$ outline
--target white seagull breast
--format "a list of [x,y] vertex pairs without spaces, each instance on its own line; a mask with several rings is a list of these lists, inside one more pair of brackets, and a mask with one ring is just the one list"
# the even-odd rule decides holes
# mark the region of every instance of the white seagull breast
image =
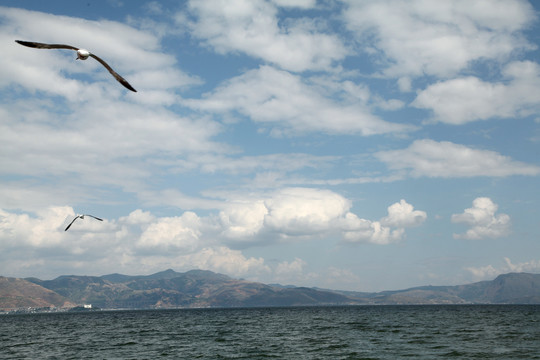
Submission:
[[85,60],[90,56],[90,52],[88,50],[84,49],[80,49],[78,50],[77,51],[77,59],[84,60]]

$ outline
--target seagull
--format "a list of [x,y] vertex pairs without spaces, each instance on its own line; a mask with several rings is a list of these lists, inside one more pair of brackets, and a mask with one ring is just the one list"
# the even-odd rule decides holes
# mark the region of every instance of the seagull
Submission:
[[48,44],[33,42],[18,40],[14,40],[18,43],[24,46],[41,49],[65,49],[74,50],[77,52],[77,56],[76,60],[86,60],[89,56],[92,57],[102,64],[115,78],[119,82],[125,87],[133,92],[137,92],[124,78],[117,73],[103,60],[96,55],[91,53],[85,49],[75,47],[70,45],[58,44]]
[[77,215],[66,228],[65,231],[67,231],[76,220],[80,218],[80,219],[84,219],[85,216],[88,216],[100,221],[103,221],[103,219],[96,217],[92,215],[86,214],[82,215]]

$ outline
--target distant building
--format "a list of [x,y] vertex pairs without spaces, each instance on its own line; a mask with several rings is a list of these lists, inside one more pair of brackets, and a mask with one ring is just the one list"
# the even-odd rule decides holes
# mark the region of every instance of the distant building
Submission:
[[83,308],[86,309],[91,309],[92,308],[92,304],[83,304]]

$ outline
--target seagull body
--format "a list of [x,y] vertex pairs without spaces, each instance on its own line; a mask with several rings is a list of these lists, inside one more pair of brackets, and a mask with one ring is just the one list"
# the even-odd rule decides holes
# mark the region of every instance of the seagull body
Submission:
[[77,215],[66,228],[65,231],[67,231],[76,220],[80,218],[80,219],[84,219],[85,216],[88,216],[100,221],[103,221],[103,219],[96,217],[92,215],[86,214],[82,215]]
[[75,47],[70,45],[58,44],[47,44],[27,41],[15,40],[18,43],[24,46],[41,49],[64,49],[75,50],[77,53],[77,58],[75,59],[85,60],[89,57],[92,57],[102,64],[115,78],[119,82],[125,87],[133,92],[137,92],[124,78],[117,73],[103,60],[94,54],[85,49]]

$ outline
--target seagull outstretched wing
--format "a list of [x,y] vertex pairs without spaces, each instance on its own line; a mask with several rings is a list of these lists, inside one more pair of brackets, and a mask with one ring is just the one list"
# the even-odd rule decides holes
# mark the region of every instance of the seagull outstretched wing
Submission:
[[79,48],[74,47],[70,45],[60,44],[46,44],[42,43],[25,41],[19,40],[14,40],[18,43],[25,46],[34,48],[43,49],[68,49],[77,51]]
[[100,221],[103,221],[103,219],[97,217],[92,215],[86,214],[82,216],[88,216]]
[[137,92],[124,78],[117,73],[103,60],[96,55],[91,53],[90,54],[91,58],[92,57],[102,64],[115,78],[115,79],[128,89],[134,92]]
[[[18,43],[24,46],[41,49],[66,49],[78,51],[82,49],[70,45],[62,44],[49,44],[34,42],[25,41],[19,40],[14,40]],[[119,82],[125,87],[133,92],[137,92],[127,81],[110,67],[105,61],[94,54],[90,53],[88,55],[92,57],[102,64],[115,78]]]

